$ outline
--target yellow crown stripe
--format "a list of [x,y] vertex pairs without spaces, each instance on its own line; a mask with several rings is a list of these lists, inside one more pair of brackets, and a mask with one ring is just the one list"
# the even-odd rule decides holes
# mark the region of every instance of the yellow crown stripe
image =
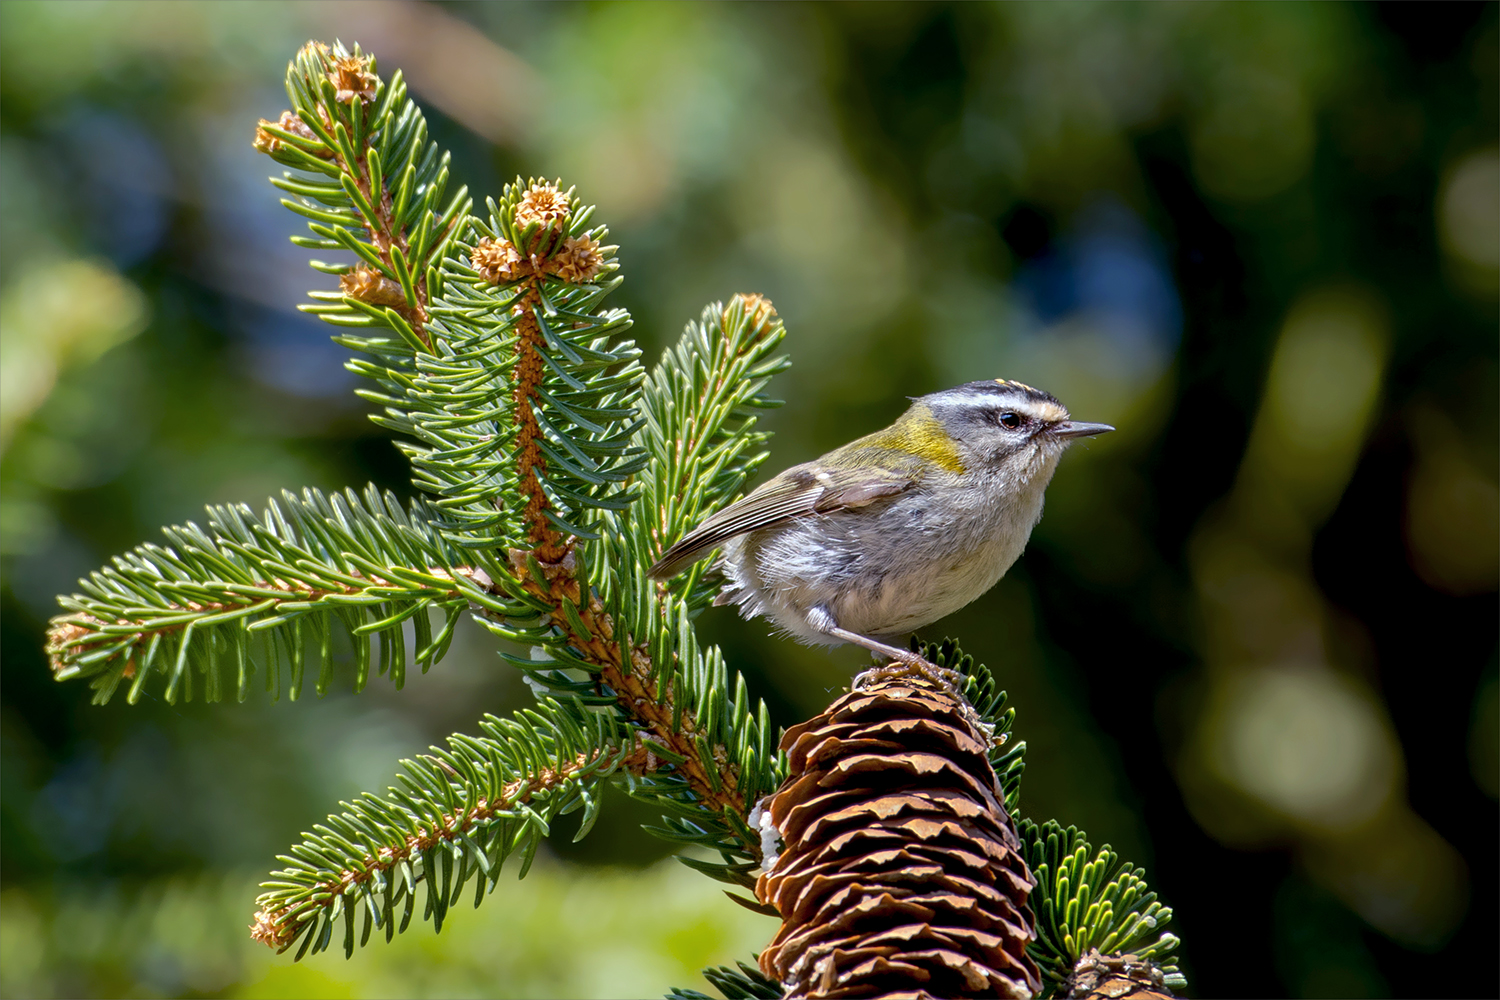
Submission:
[[1040,391],[1028,385],[1014,380],[1000,379],[994,381],[999,385],[1006,387],[1015,388],[1030,392],[1040,392]]

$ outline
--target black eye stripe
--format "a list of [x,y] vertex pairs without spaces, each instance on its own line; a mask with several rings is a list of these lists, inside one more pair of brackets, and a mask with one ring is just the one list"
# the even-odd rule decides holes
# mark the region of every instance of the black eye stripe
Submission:
[[1017,430],[1029,423],[1029,419],[1026,415],[1011,409],[993,409],[983,415],[987,422],[1008,430]]
[[1040,418],[1025,408],[1006,401],[997,405],[993,402],[988,405],[967,404],[962,407],[962,418],[1009,431],[1025,430]]

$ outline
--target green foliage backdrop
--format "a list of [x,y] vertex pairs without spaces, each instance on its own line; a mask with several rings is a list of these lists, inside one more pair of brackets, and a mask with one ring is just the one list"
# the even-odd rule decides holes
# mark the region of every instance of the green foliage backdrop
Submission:
[[[390,782],[390,762],[531,698],[463,621],[442,667],[350,700],[337,676],[326,700],[169,708],[143,685],[139,706],[88,707],[76,686],[52,687],[39,649],[53,594],[167,524],[311,484],[328,494],[370,480],[411,504],[408,463],[368,423],[322,327],[288,311],[310,282],[244,126],[285,106],[273,86],[287,54],[312,36],[358,40],[406,71],[454,176],[487,193],[520,171],[568,176],[609,219],[630,278],[615,294],[653,358],[705,301],[754,288],[777,302],[798,364],[774,388],[790,405],[767,416],[777,466],[805,459],[893,416],[905,396],[975,377],[1012,376],[1053,389],[1076,413],[1123,429],[1064,464],[1030,553],[995,593],[943,625],[990,665],[1025,716],[1028,814],[1075,823],[1145,867],[1178,914],[1198,990],[1303,995],[1494,991],[1493,976],[1457,959],[1495,938],[1495,7],[1485,4],[1420,18],[1367,7],[867,7],[64,5],[13,3],[0,8],[3,335],[4,759],[0,986],[8,995],[491,992],[504,981],[519,995],[637,993],[746,954],[769,936],[771,921],[692,894],[714,886],[654,868],[640,878],[592,875],[578,865],[647,865],[667,848],[636,833],[628,802],[613,803],[580,847],[559,828],[530,880],[441,935],[288,970],[217,934],[268,859],[332,802]],[[780,725],[820,709],[859,659],[800,649],[712,612],[700,620]],[[569,962],[583,917],[639,938],[600,983]],[[644,896],[663,911],[647,928],[625,916]],[[521,917],[557,914],[543,935]]]

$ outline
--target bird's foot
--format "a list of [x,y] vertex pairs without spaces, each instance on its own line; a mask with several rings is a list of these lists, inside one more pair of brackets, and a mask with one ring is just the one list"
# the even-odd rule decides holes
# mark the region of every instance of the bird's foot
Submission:
[[925,679],[951,698],[971,724],[981,731],[992,730],[980,718],[962,692],[966,679],[959,671],[937,666],[916,653],[840,627],[829,610],[820,606],[812,609],[808,615],[809,624],[825,634],[866,649],[884,664],[862,672],[854,680],[850,688],[856,691],[863,690],[876,683],[908,676],[917,676]]
[[889,662],[877,667],[871,667],[853,680],[852,690],[859,691],[881,682],[892,681],[913,676],[924,679],[959,704],[968,708],[969,702],[963,695],[965,676],[949,667],[942,667],[911,652],[902,651],[900,657],[886,654]]
[[967,678],[961,672],[934,664],[913,652],[899,651],[903,655],[882,654],[882,658],[890,661],[862,672],[853,679],[851,690],[862,691],[881,683],[908,677],[918,677],[927,681],[951,699],[965,720],[987,743],[993,739],[994,726],[984,721],[963,693]]
[[948,693],[957,696],[964,683],[964,676],[958,671],[938,666],[915,653],[907,652],[900,656],[883,654],[876,658],[892,661],[864,671],[855,678],[854,689],[860,690],[877,683],[912,676],[921,677]]

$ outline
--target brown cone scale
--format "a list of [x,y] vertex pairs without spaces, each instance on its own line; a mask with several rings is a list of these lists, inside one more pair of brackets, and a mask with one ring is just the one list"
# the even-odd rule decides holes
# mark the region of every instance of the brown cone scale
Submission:
[[784,925],[758,959],[763,973],[787,987],[787,997],[1030,997],[1041,991],[1040,974],[1025,948],[1036,936],[1026,898],[1034,885],[1003,802],[1003,793],[986,755],[988,738],[971,712],[937,682],[893,667],[865,675],[874,679],[834,702],[823,714],[786,732],[780,744],[790,760],[788,780],[762,806],[784,842],[781,853],[757,882],[757,897],[781,913]]
[[1164,985],[1165,977],[1161,969],[1152,962],[1132,954],[1103,955],[1096,949],[1092,949],[1079,960],[1064,985],[1064,996],[1086,1000],[1169,1000],[1175,995]]

